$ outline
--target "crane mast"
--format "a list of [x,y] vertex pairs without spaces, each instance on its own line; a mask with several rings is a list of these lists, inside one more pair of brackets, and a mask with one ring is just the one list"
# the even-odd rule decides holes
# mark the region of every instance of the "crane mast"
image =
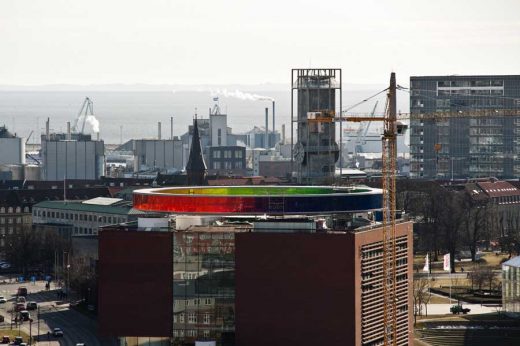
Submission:
[[396,279],[396,249],[395,238],[396,222],[395,218],[396,202],[396,178],[397,138],[398,132],[397,128],[396,107],[396,84],[395,73],[391,73],[390,84],[387,96],[387,106],[384,118],[384,131],[382,139],[382,178],[383,200],[382,210],[383,216],[383,290],[384,300],[383,304],[384,314],[384,345],[396,345],[397,322]]
[[396,93],[397,89],[395,73],[391,73],[390,85],[387,91],[387,99],[384,116],[380,117],[369,117],[351,116],[343,117],[340,119],[353,122],[374,121],[382,121],[384,125],[384,130],[382,138],[382,179],[383,199],[382,203],[383,225],[383,266],[382,274],[384,327],[383,325],[384,345],[397,345],[397,310],[396,287],[396,221],[395,217],[396,205],[396,185],[397,163],[397,136],[401,134],[406,129],[405,125],[398,123],[397,119],[396,104]]

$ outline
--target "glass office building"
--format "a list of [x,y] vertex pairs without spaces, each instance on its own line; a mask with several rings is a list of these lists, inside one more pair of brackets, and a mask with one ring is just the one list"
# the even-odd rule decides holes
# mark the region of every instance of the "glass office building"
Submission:
[[512,178],[520,175],[520,163],[518,141],[520,130],[520,117],[515,116],[497,117],[474,117],[468,116],[447,118],[443,120],[425,120],[420,117],[420,113],[453,112],[462,111],[467,112],[484,110],[497,111],[507,109],[520,109],[520,76],[427,76],[410,78],[410,145],[411,163],[410,174],[412,178],[443,179],[472,178],[485,177]]

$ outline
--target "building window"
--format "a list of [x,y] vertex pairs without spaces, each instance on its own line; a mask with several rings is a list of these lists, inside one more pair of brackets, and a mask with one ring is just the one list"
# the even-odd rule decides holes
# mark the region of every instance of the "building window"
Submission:
[[224,158],[231,158],[232,156],[232,151],[230,150],[225,150],[224,153]]
[[228,161],[224,162],[224,165],[225,169],[231,169],[232,167],[232,162]]
[[213,162],[213,169],[220,169],[221,167],[221,165],[219,161],[215,161],[217,162]]
[[205,302],[204,300],[205,305],[211,305],[211,299],[209,298],[205,298]]
[[188,323],[197,323],[197,316],[195,312],[192,312],[188,313]]
[[218,150],[214,150],[213,153],[213,158],[220,158],[220,151]]
[[209,338],[210,336],[210,330],[204,330],[203,333],[203,337],[205,338]]
[[236,150],[235,153],[235,158],[242,158],[243,156],[242,150]]
[[211,317],[210,313],[206,313],[204,314],[203,323],[206,324],[210,324],[211,322]]
[[184,323],[185,319],[185,317],[184,313],[180,313],[182,314],[179,314],[179,321],[180,323]]
[[221,138],[222,132],[220,128],[218,130],[218,146],[219,146],[223,145],[221,143]]

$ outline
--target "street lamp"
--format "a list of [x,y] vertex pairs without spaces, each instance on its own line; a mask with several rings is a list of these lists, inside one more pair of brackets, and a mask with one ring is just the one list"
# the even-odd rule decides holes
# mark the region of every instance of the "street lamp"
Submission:
[[37,309],[37,319],[38,317],[37,324],[37,340],[40,341],[39,337],[40,333],[40,307],[38,304]]
[[33,319],[31,318],[29,319],[30,325],[29,331],[30,329],[29,345],[32,345],[32,325]]

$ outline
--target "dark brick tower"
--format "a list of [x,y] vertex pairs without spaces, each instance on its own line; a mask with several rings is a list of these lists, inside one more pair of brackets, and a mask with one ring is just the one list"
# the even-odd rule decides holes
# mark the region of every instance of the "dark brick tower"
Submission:
[[205,163],[202,151],[198,128],[197,121],[195,117],[194,122],[192,141],[188,162],[186,166],[187,176],[187,184],[195,186],[205,185],[205,179],[207,171],[207,167]]

